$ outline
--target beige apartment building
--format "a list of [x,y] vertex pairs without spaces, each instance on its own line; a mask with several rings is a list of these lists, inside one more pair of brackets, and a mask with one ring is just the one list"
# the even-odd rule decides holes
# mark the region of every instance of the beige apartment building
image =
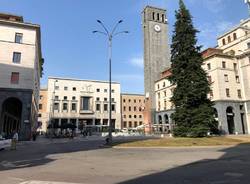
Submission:
[[4,134],[10,136],[14,131],[18,131],[20,140],[26,140],[30,139],[31,131],[37,129],[37,117],[39,98],[40,76],[40,63],[42,59],[41,50],[41,40],[40,25],[24,22],[23,17],[9,14],[0,14],[0,88],[0,134]]
[[45,89],[40,89],[39,106],[38,123],[39,123],[38,132],[42,133],[46,133],[49,121],[48,122],[49,113],[47,111],[48,96],[48,92],[47,88],[43,88]]
[[131,129],[136,128],[140,126],[142,127],[144,124],[144,116],[143,111],[145,107],[145,97],[144,95],[136,94],[121,94],[121,105],[122,123],[122,129]]
[[[243,21],[238,25],[221,36],[217,38],[218,46],[215,48],[209,48],[202,52],[204,61],[203,68],[207,73],[208,79],[211,85],[211,91],[208,95],[211,100],[215,103],[214,107],[216,116],[215,118],[218,119],[219,125],[219,129],[225,134],[250,134],[250,19],[248,19]],[[166,121],[165,115],[170,116],[174,107],[172,105],[170,101],[172,86],[167,79],[167,76],[163,76],[161,80],[155,82],[157,112],[156,114],[157,124],[165,123]],[[171,75],[171,71],[169,69],[169,75]]]
[[[105,129],[109,126],[108,117],[109,119],[109,82],[105,81],[86,80],[66,78],[53,77],[49,77],[48,81],[47,92],[47,97],[43,96],[42,98],[47,99],[45,104],[41,99],[41,106],[46,105],[46,113],[42,113],[41,114],[42,117],[45,114],[46,118],[45,119],[41,118],[42,124],[47,125],[53,122],[55,123],[52,126],[56,127],[65,125],[70,123],[76,125],[77,129],[81,126],[89,128],[93,131],[101,131]],[[117,129],[121,129],[120,96],[120,84],[116,82],[112,82],[112,121],[111,121],[113,128]],[[43,93],[41,90],[41,95]]]

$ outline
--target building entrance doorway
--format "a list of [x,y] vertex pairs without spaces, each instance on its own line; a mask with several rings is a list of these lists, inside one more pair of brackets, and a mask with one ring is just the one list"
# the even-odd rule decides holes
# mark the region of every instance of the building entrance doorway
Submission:
[[229,134],[235,134],[235,130],[234,117],[233,108],[232,107],[228,107],[226,111],[227,115],[228,130]]
[[0,123],[0,133],[2,133],[6,135],[6,137],[9,137],[15,131],[19,132],[20,128],[21,121],[22,115],[22,103],[19,99],[15,98],[7,98],[9,99],[5,100],[2,106],[2,109]]

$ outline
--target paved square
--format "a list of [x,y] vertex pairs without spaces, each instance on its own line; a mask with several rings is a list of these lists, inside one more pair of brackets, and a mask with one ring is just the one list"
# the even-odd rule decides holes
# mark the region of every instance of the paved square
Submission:
[[196,184],[207,183],[211,184],[230,183],[250,183],[250,177],[249,173],[250,167],[250,145],[241,145],[233,147],[193,148],[174,148],[154,149],[146,148],[142,149],[132,148],[128,149],[106,148],[101,147],[103,140],[90,140],[86,141],[72,140],[74,141],[50,142],[44,142],[20,145],[17,151],[0,151],[0,184],[70,184],[74,183],[79,184],[95,184],[100,183],[104,184],[117,183],[153,183]]

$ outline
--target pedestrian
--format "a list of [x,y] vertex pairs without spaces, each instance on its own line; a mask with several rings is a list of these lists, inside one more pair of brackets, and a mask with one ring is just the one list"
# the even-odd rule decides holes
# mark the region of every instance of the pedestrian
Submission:
[[18,139],[18,133],[16,130],[12,138],[12,140],[11,150],[16,150],[16,146]]

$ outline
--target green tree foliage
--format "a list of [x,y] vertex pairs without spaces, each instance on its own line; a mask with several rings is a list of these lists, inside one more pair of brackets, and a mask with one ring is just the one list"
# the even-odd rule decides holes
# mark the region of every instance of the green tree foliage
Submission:
[[179,9],[176,13],[176,22],[174,26],[175,28],[172,40],[171,51],[172,73],[170,80],[176,87],[173,93],[172,102],[174,103],[176,110],[172,117],[177,126],[173,129],[176,136],[181,136],[202,137],[207,135],[207,132],[216,129],[217,125],[216,121],[214,119],[213,103],[208,99],[207,95],[210,91],[210,87],[206,73],[202,68],[203,60],[200,51],[201,47],[197,45],[196,33],[198,32],[193,25],[191,16],[188,9],[184,6],[183,0],[180,0],[179,5]]

